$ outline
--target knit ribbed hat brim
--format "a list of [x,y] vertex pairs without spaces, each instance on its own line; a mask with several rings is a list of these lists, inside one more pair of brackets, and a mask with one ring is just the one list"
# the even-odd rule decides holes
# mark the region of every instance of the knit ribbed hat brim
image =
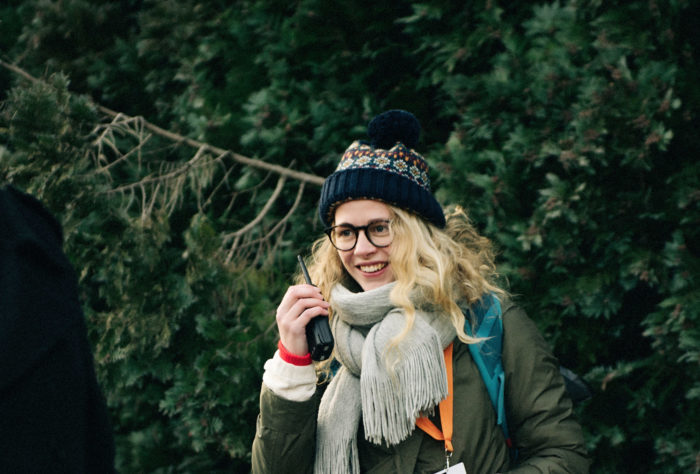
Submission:
[[445,226],[445,220],[442,208],[431,193],[411,180],[398,174],[379,169],[363,168],[355,168],[337,171],[327,178],[322,189],[319,210],[319,215],[324,225],[331,226],[334,212],[339,205],[349,200],[368,199],[378,200],[398,207],[414,213],[441,228]]

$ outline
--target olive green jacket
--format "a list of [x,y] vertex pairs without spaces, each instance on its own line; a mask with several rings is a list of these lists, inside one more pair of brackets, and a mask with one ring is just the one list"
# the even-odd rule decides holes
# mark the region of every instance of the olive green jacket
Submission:
[[[525,473],[588,473],[589,465],[581,429],[572,413],[572,403],[566,394],[563,381],[558,370],[558,363],[534,324],[520,308],[511,305],[504,310],[503,362],[506,382],[505,388],[507,417],[512,436],[518,451],[517,462],[513,466],[501,429],[496,423],[496,415],[481,377],[466,345],[456,339],[453,358],[454,384],[454,428],[452,465],[463,461],[468,474],[484,474],[500,472]],[[283,399],[263,385],[260,397],[260,410],[252,454],[253,473],[309,473],[313,471],[316,419],[322,386],[309,401],[295,402]],[[445,464],[444,445],[417,428],[406,440],[393,447],[375,445],[364,439],[361,422],[358,432],[359,457],[362,473],[434,473],[443,469]]]

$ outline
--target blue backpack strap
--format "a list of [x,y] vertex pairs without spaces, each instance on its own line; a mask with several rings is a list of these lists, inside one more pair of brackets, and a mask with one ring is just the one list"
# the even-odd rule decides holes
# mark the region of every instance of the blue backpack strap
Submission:
[[[498,298],[492,294],[487,294],[480,301],[467,310],[472,317],[466,317],[465,332],[470,336],[483,339],[479,342],[468,345],[471,355],[479,370],[487,390],[497,416],[497,423],[501,428],[509,448],[513,447],[507,424],[505,409],[505,375],[502,363],[502,349],[503,331],[502,310]],[[475,332],[473,332],[470,322],[474,323]],[[511,448],[511,455],[514,456],[514,452]]]

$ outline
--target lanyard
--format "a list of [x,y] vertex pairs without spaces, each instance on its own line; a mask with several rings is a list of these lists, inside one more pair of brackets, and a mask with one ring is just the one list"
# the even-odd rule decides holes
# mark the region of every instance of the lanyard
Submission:
[[452,368],[453,342],[448,347],[444,349],[444,354],[448,386],[448,394],[446,398],[439,403],[439,409],[442,432],[437,428],[434,423],[424,416],[420,417],[416,420],[417,427],[421,429],[436,440],[444,441],[445,445],[446,464],[449,469],[449,460],[453,451],[452,439],[453,429],[453,366]]

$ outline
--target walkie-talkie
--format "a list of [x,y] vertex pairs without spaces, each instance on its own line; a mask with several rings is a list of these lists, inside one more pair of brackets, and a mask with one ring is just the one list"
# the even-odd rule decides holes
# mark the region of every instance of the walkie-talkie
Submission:
[[[306,336],[310,354],[312,359],[316,361],[322,361],[329,358],[334,346],[334,340],[329,325],[327,317],[322,316],[318,316],[311,319],[306,328]],[[307,284],[313,285],[303,259],[300,254],[297,257],[305,280]]]

